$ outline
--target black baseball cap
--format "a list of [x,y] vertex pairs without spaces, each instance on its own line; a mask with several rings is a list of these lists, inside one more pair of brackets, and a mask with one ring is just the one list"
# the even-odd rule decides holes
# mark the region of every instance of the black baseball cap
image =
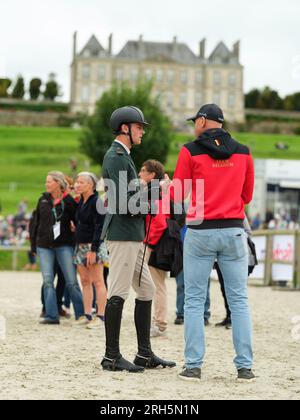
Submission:
[[188,121],[192,121],[194,122],[199,118],[203,117],[209,120],[212,120],[220,123],[224,123],[224,116],[223,112],[220,107],[219,107],[215,104],[207,104],[201,107],[201,108],[196,115],[186,120]]

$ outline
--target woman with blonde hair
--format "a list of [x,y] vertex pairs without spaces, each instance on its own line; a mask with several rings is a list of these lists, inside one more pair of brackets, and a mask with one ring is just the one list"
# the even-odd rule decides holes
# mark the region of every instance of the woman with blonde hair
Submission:
[[78,283],[75,267],[73,263],[73,259],[75,240],[74,234],[71,230],[71,222],[75,221],[75,216],[77,205],[72,197],[66,192],[67,186],[64,175],[60,172],[55,171],[48,173],[46,181],[46,191],[39,200],[36,211],[30,238],[33,252],[39,254],[41,269],[43,277],[43,287],[45,303],[45,310],[44,319],[40,324],[59,324],[59,314],[54,286],[54,281],[55,273],[54,268],[56,259],[61,269],[74,307],[76,320],[80,319],[84,314],[81,290]]
[[[104,263],[107,261],[108,257],[105,245],[100,239],[105,216],[99,213],[97,209],[98,200],[100,200],[96,191],[97,183],[97,179],[94,174],[87,172],[82,172],[77,176],[76,183],[76,190],[81,195],[76,214],[76,248],[74,262],[76,264],[81,280],[83,292],[83,297],[86,321],[87,328],[91,329],[96,328],[100,328],[104,323],[104,316],[107,297],[107,293],[103,277]],[[97,305],[97,315],[95,319],[92,318],[93,286],[95,285]]]

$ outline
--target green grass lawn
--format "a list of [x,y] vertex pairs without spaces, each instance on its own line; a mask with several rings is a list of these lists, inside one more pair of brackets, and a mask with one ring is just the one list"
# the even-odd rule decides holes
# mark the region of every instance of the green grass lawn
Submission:
[[[70,159],[78,159],[78,172],[86,168],[87,158],[79,152],[79,145],[78,138],[81,131],[67,128],[46,128],[8,127],[0,126],[0,204],[4,215],[15,213],[19,201],[24,198],[28,199],[30,208],[34,207],[44,187],[45,174],[54,169],[70,174],[71,170],[69,165]],[[291,136],[244,133],[234,133],[234,137],[239,141],[250,146],[255,158],[267,158],[300,159],[300,136]],[[174,170],[181,145],[193,139],[193,135],[175,134],[166,166],[168,171]],[[289,150],[285,151],[276,150],[275,146],[276,142],[283,142],[289,145]],[[90,169],[100,175],[100,166],[92,166]]]
[[[35,206],[40,194],[44,189],[45,175],[52,170],[59,170],[67,174],[71,174],[70,159],[76,159],[78,162],[78,172],[87,168],[88,159],[79,152],[79,144],[78,139],[80,131],[71,129],[57,128],[36,128],[0,127],[0,202],[2,206],[2,213],[5,215],[15,213],[18,202],[22,199],[27,199],[31,209]],[[99,174],[101,168],[93,166],[90,169]]]

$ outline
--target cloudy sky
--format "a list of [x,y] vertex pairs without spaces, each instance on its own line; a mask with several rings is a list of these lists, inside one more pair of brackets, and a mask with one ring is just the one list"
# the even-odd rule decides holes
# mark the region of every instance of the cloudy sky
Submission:
[[80,50],[91,35],[95,34],[104,47],[107,47],[107,39],[110,33],[114,33],[114,52],[117,53],[128,39],[136,39],[142,33],[145,40],[158,41],[171,41],[174,35],[178,35],[179,41],[187,43],[194,51],[198,53],[198,43],[203,38],[207,38],[207,53],[211,53],[218,42],[222,40],[231,48],[235,41],[241,39],[241,61],[245,68],[245,90],[270,85],[284,95],[300,90],[300,0],[254,0],[250,2],[234,0],[186,0],[177,2],[172,0],[43,0],[1,0],[0,49],[0,77],[7,76],[14,79],[20,73],[28,80],[37,76],[45,80],[50,72],[55,72],[62,87],[65,101],[69,99],[69,68],[72,56],[72,34],[77,29]]

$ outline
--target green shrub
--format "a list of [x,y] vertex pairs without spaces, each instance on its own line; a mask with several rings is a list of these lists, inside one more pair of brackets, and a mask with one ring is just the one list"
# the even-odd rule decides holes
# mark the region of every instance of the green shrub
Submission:
[[167,159],[173,134],[169,120],[160,107],[158,99],[151,98],[151,84],[141,82],[133,89],[126,84],[116,85],[109,91],[104,94],[97,104],[95,114],[88,118],[80,140],[81,144],[81,151],[85,153],[96,164],[102,164],[103,159],[113,140],[114,136],[109,126],[110,117],[113,111],[121,107],[128,105],[132,105],[136,106],[142,110],[146,118],[151,124],[147,129],[143,141],[142,146],[133,148],[132,153],[133,158],[138,168],[141,166],[144,161],[150,158],[159,160],[164,164]]

